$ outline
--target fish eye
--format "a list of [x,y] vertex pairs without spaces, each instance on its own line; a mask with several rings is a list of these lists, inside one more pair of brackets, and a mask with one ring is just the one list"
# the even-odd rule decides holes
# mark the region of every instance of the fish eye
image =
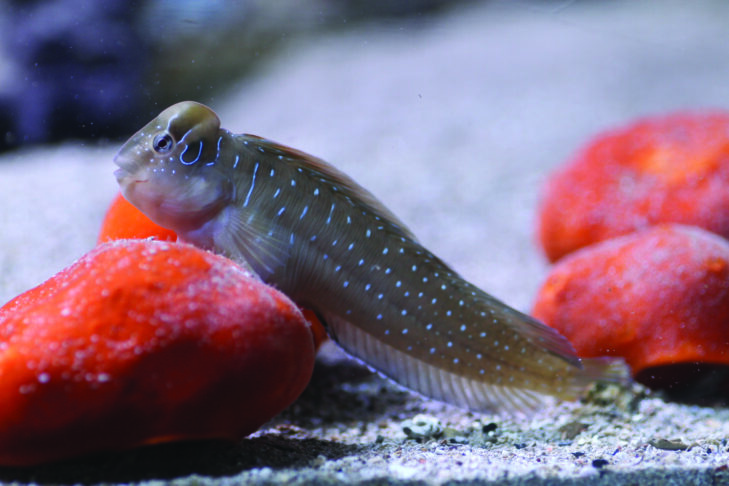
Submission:
[[156,136],[153,141],[153,148],[156,152],[161,154],[165,154],[171,151],[174,145],[174,141],[172,137],[169,133],[163,133]]

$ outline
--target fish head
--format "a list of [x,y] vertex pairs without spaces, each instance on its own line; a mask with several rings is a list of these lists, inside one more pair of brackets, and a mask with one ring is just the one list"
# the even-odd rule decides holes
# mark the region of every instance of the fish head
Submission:
[[187,100],[166,109],[129,139],[120,149],[113,162],[120,168],[114,172],[125,198],[159,225],[181,233],[198,228],[214,217],[232,200],[235,190],[229,176],[222,171],[218,163],[220,138],[223,134],[218,116],[207,106]]

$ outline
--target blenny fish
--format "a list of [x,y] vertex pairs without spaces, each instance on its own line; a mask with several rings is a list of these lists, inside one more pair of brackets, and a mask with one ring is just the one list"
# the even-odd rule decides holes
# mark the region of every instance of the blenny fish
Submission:
[[343,173],[320,159],[256,136],[234,134],[220,127],[219,117],[207,106],[189,100],[169,107],[126,142],[113,161],[120,167],[115,173],[124,196],[156,223],[175,231],[181,239],[249,266],[264,280],[321,317],[332,339],[354,356],[396,382],[429,397],[477,411],[518,412],[532,410],[542,405],[547,396],[574,400],[595,380],[621,381],[628,373],[623,362],[615,359],[579,359],[570,343],[558,332],[503,303],[460,277],[455,271],[421,245],[406,226],[367,191]]

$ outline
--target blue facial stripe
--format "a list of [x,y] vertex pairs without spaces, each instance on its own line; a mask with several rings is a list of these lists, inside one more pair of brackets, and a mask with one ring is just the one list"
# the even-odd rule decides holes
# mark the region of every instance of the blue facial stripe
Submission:
[[217,160],[220,156],[221,144],[223,140],[223,138],[224,137],[220,136],[217,143],[217,153],[216,158]]
[[184,165],[192,165],[196,163],[200,158],[202,153],[203,146],[203,142],[199,140],[198,145],[199,143],[199,150],[197,155],[193,160],[189,161],[185,161],[184,156],[187,152],[190,146],[189,144],[188,144],[180,155],[179,158],[180,162]]

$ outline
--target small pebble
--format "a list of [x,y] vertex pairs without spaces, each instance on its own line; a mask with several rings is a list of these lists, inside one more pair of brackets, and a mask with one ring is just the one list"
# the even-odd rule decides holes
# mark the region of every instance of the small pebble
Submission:
[[562,438],[571,440],[588,428],[587,424],[577,421],[573,421],[565,424],[559,428]]
[[485,434],[489,434],[495,432],[497,428],[498,427],[496,423],[492,422],[484,425],[483,424],[482,431]]
[[412,419],[403,422],[402,429],[408,438],[413,439],[428,439],[440,437],[443,433],[443,427],[439,420],[431,416],[422,414],[418,414]]
[[649,440],[648,444],[658,449],[674,451],[687,450],[690,446],[679,440],[670,440],[659,438],[660,439]]

